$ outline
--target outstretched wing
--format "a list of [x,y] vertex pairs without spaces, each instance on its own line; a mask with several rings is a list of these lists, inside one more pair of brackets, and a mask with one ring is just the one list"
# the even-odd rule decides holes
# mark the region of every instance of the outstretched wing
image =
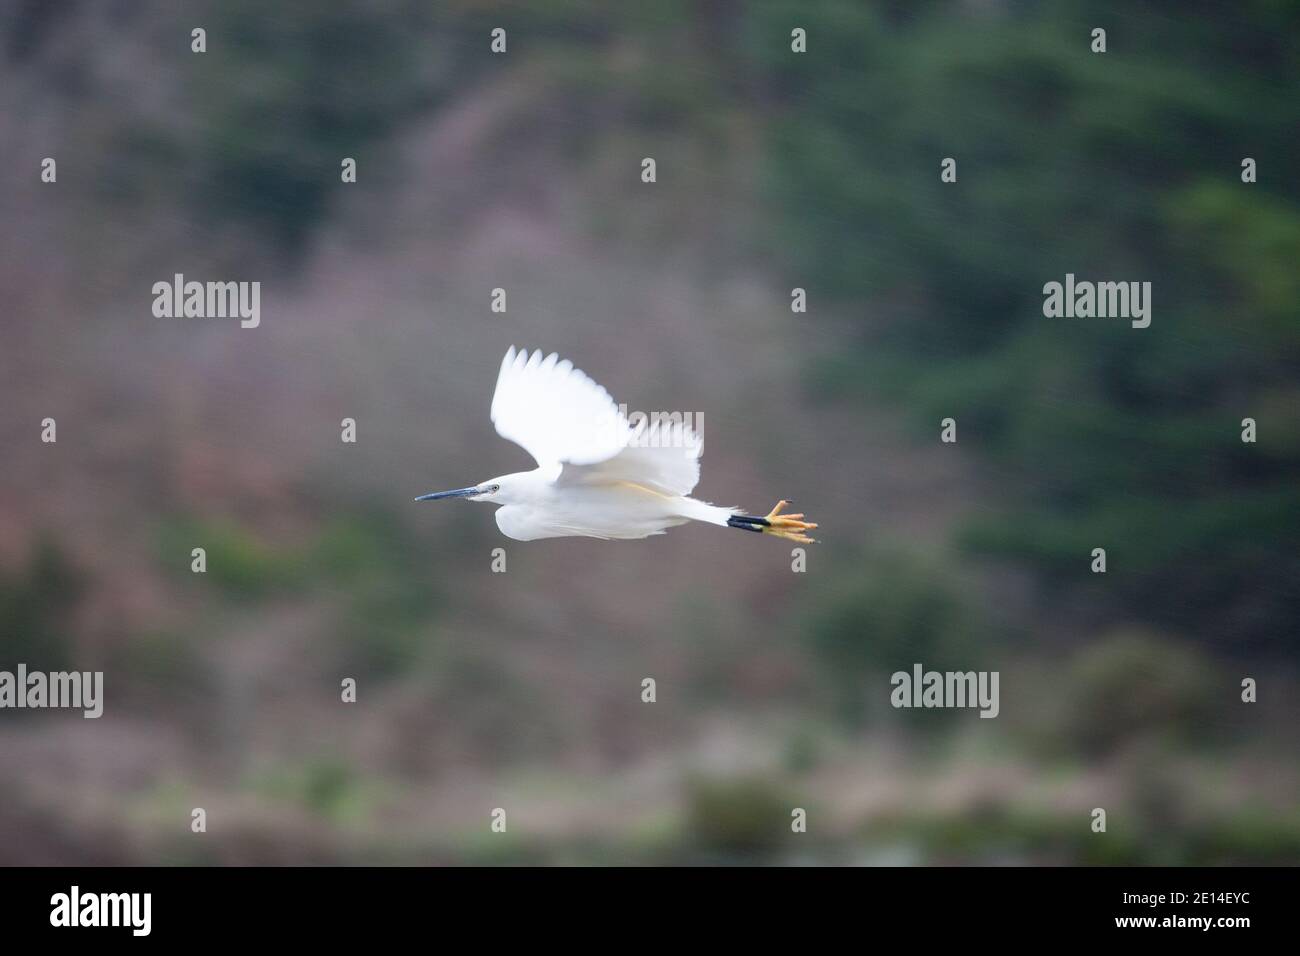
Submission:
[[608,392],[568,360],[559,360],[555,352],[544,358],[541,351],[516,350],[512,345],[503,359],[489,415],[499,435],[521,446],[543,467],[561,464],[587,465],[611,459],[626,447],[631,429]]
[[689,495],[699,481],[702,441],[688,425],[674,416],[674,421],[654,420],[647,425],[644,421],[629,434],[626,446],[611,458],[589,465],[565,465],[557,484],[604,484],[626,482],[637,484],[668,495]]

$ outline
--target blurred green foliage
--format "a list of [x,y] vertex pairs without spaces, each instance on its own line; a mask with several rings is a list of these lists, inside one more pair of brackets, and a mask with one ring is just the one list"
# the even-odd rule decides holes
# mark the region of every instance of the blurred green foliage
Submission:
[[18,663],[25,663],[34,670],[61,670],[72,666],[72,641],[69,621],[83,592],[83,579],[62,548],[51,538],[42,538],[36,542],[24,566],[9,574],[0,574],[0,669],[10,669]]
[[248,784],[249,789],[273,799],[298,805],[317,815],[335,819],[356,816],[362,809],[358,800],[359,776],[351,766],[331,757],[322,757],[292,765],[280,766],[255,774]]
[[1083,648],[1070,665],[1063,685],[1067,697],[1063,725],[1056,728],[1056,737],[1090,758],[1108,755],[1122,747],[1153,740],[1171,750],[1206,741],[1207,727],[1212,726],[1214,681],[1209,663],[1193,648],[1140,631],[1120,631]]
[[[968,670],[978,659],[986,638],[984,619],[951,583],[951,568],[905,551],[887,552],[877,549],[855,559],[845,559],[828,581],[806,626],[810,644],[825,667],[826,678],[836,696],[839,714],[852,721],[862,719],[866,699],[881,699],[888,690],[888,675],[900,670],[910,672],[913,663],[922,663],[927,669]],[[953,711],[916,712],[918,719],[937,722],[953,717]]]
[[[1053,583],[1080,579],[1092,547],[1107,546],[1113,573],[1099,599],[1113,610],[1200,636],[1280,649],[1300,611],[1299,325],[1296,304],[1300,287],[1300,133],[1293,100],[1300,83],[1300,7],[1266,2],[1238,3],[1229,17],[1197,17],[1173,2],[1143,5],[1050,2],[995,8],[934,1],[914,4],[764,4],[747,36],[763,79],[782,112],[773,125],[766,184],[782,216],[782,251],[802,284],[862,317],[856,346],[821,362],[824,391],[893,399],[911,411],[919,431],[933,437],[943,416],[958,418],[961,447],[987,456],[1004,490],[1001,512],[969,523],[963,544],[1035,566]],[[1153,325],[1140,331],[1117,319],[1047,319],[1042,314],[1042,286],[1071,272],[1084,279],[1152,282]],[[790,22],[805,26],[818,56],[790,56],[773,38],[787,36]],[[1259,163],[1259,182],[1242,184],[1240,160],[1249,155]],[[1090,30],[1108,27],[1108,53],[1090,52]],[[957,158],[958,184],[940,182],[940,160]],[[1259,420],[1259,443],[1242,444],[1240,421]]]
[[1300,815],[1257,809],[1185,821],[1171,827],[1168,820],[1135,822],[1117,814],[1108,818],[1105,835],[1092,832],[1089,813],[1064,814],[1013,805],[992,804],[955,814],[911,812],[876,821],[862,836],[867,847],[899,845],[916,849],[926,861],[935,864],[1020,864],[1132,866],[1139,865],[1193,866],[1252,865],[1286,865],[1300,855]]
[[[411,527],[384,510],[346,510],[324,523],[319,531],[298,544],[273,541],[251,527],[226,519],[169,518],[159,525],[159,561],[179,576],[192,576],[198,583],[219,588],[225,598],[246,602],[292,595],[312,595],[337,605],[337,651],[353,673],[379,676],[396,674],[411,664],[428,640],[428,627],[436,608],[435,558],[416,538]],[[190,553],[197,546],[206,549],[206,572],[192,575]]]
[[207,186],[196,194],[206,213],[220,221],[245,221],[263,227],[292,250],[314,232],[328,207],[328,197],[340,180],[342,157],[354,157],[367,175],[382,171],[382,163],[365,168],[369,147],[407,119],[431,105],[454,77],[459,81],[472,68],[454,34],[441,39],[423,34],[429,15],[417,2],[385,2],[377,5],[354,1],[326,4],[295,0],[269,12],[254,0],[226,0],[210,10],[207,68],[192,72],[192,93],[201,121],[196,153],[201,162],[195,178]]
[[780,845],[782,833],[791,833],[791,802],[774,782],[760,776],[698,778],[688,782],[686,798],[686,832],[695,851],[742,859],[752,859],[772,853]]
[[343,598],[343,612],[339,627],[339,644],[347,662],[360,673],[389,677],[409,669],[430,639],[429,624],[439,603],[436,558],[415,538],[412,527],[387,511],[347,512],[331,521],[314,543],[304,562],[311,577]]
[[159,535],[159,556],[164,566],[190,575],[193,561],[192,552],[197,547],[205,551],[205,571],[196,580],[222,589],[230,597],[246,600],[265,596],[299,584],[304,580],[301,556],[295,550],[271,543],[251,529],[226,519],[180,519],[163,522]]
[[[339,180],[341,158],[354,157],[366,182],[393,176],[395,158],[386,138],[480,84],[493,82],[507,64],[545,63],[540,75],[560,81],[581,97],[570,120],[579,134],[595,89],[608,96],[613,78],[605,44],[629,31],[669,52],[683,22],[690,22],[689,4],[658,5],[655,15],[579,0],[537,6],[522,4],[428,4],[413,0],[340,0],[327,4],[298,0],[282,3],[269,16],[258,0],[222,0],[211,4],[207,68],[192,72],[189,91],[200,119],[192,152],[200,159],[190,176],[201,211],[214,221],[251,226],[269,235],[288,253],[298,253],[322,221]],[[621,86],[637,91],[624,104],[643,126],[699,115],[699,90],[685,70],[660,70],[652,60],[622,71]],[[123,145],[137,145],[142,161],[157,165],[170,153],[152,130],[137,130]],[[492,29],[505,25],[510,60],[496,58],[489,46]]]

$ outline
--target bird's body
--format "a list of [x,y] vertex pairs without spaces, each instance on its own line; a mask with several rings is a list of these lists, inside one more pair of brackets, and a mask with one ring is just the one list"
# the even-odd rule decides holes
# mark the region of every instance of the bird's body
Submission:
[[581,536],[608,539],[635,539],[661,533],[668,528],[683,524],[692,519],[710,521],[724,526],[735,511],[710,505],[685,496],[668,495],[631,481],[616,481],[608,483],[584,484],[566,488],[546,484],[531,498],[501,507],[496,514],[497,525],[506,536],[519,540],[567,536]]
[[522,446],[539,463],[535,470],[500,476],[467,488],[421,496],[418,500],[459,497],[499,504],[495,520],[504,535],[520,541],[576,535],[604,539],[639,539],[693,520],[809,542],[803,531],[816,527],[796,515],[781,515],[784,500],[765,517],[743,515],[735,508],[715,506],[689,497],[699,479],[702,441],[678,415],[632,426],[606,391],[568,361],[510,348],[503,359],[490,414],[498,433]]

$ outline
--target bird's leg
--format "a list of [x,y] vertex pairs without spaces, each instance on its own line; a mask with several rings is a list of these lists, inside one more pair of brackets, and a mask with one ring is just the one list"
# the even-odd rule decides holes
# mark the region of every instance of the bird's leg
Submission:
[[756,532],[772,534],[784,539],[804,543],[813,543],[814,540],[802,532],[818,527],[817,524],[803,521],[804,514],[781,514],[782,510],[790,503],[786,500],[780,500],[765,517],[742,515],[730,516],[727,526]]
[[790,503],[783,499],[778,502],[764,519],[763,531],[785,539],[803,543],[813,543],[813,539],[802,532],[819,527],[816,523],[805,522],[803,513],[789,514],[781,514],[782,510]]

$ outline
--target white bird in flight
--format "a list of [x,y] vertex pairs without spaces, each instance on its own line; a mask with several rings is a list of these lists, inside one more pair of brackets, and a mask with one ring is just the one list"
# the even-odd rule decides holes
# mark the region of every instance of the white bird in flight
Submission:
[[518,444],[537,461],[537,469],[495,477],[470,487],[421,495],[416,502],[457,497],[500,505],[495,518],[503,535],[523,541],[570,535],[608,539],[640,539],[693,520],[809,543],[813,540],[804,533],[818,525],[803,521],[803,514],[782,514],[789,502],[782,500],[765,516],[746,515],[734,508],[717,506],[688,497],[699,480],[702,441],[679,416],[642,421],[634,428],[607,391],[569,361],[509,347],[501,366],[489,414],[499,435]]

